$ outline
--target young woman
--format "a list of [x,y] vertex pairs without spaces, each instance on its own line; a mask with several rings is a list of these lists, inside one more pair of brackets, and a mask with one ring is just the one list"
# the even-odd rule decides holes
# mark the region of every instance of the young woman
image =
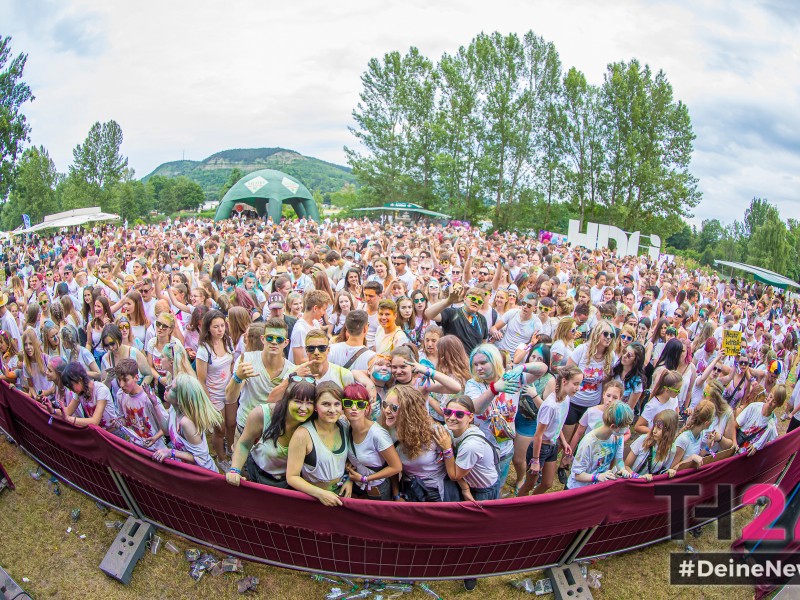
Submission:
[[462,389],[458,381],[448,375],[441,369],[435,369],[418,363],[412,346],[405,345],[393,350],[390,355],[392,376],[396,385],[412,385],[426,395],[431,393],[450,394],[459,393]]
[[516,436],[514,440],[514,450],[513,461],[516,477],[514,492],[518,494],[520,488],[525,480],[525,474],[527,470],[526,453],[536,433],[538,412],[545,398],[549,396],[555,389],[555,379],[551,371],[551,354],[550,347],[546,344],[535,344],[522,361],[523,363],[534,362],[541,362],[548,370],[530,385],[524,385],[521,391],[518,411],[514,421],[516,432]]
[[52,402],[55,406],[59,406],[63,411],[67,405],[67,390],[64,385],[61,377],[67,364],[61,356],[50,358],[46,371],[46,375],[48,380],[52,385],[50,389],[43,392],[39,399],[43,404]]
[[142,352],[131,346],[122,343],[122,335],[118,326],[114,324],[104,326],[101,336],[101,342],[106,353],[102,359],[100,367],[105,385],[110,388],[114,396],[119,389],[114,376],[114,370],[117,361],[126,358],[134,358],[139,366],[140,378],[147,383],[155,377],[152,373],[146,357]]
[[623,396],[622,401],[626,403],[634,410],[635,410],[641,397],[644,387],[645,348],[637,342],[633,342],[628,345],[621,355],[620,359],[614,367],[612,371],[612,377],[616,380],[623,384]]
[[[337,291],[346,291],[350,293],[352,297],[360,303],[363,301],[361,278],[361,271],[355,268],[351,268],[347,270],[345,277],[341,280],[337,286]],[[354,304],[351,309],[354,310],[358,307]]]
[[208,312],[208,308],[204,307],[198,307],[193,311],[185,328],[184,333],[184,346],[189,356],[190,360],[194,361],[199,343],[201,325],[203,316]]
[[[603,397],[603,402],[599,405],[591,408],[584,413],[579,422],[571,442],[573,456],[575,456],[580,442],[587,432],[590,432],[603,425],[603,414],[607,407],[614,403],[622,400],[623,392],[623,386],[618,380],[611,380],[604,386]],[[629,435],[625,436],[626,441]]]
[[577,334],[576,323],[575,319],[571,317],[564,317],[558,324],[553,335],[553,342],[550,348],[551,358],[553,362],[552,367],[559,367],[565,365],[568,359],[572,354],[574,350],[575,335]]
[[137,350],[145,350],[138,338],[134,337],[131,326],[130,321],[127,316],[121,315],[115,320],[115,324],[119,327],[123,337],[122,343],[137,348]]
[[22,335],[23,353],[21,378],[23,383],[24,389],[30,396],[37,397],[40,393],[50,388],[46,375],[47,363],[47,358],[42,351],[38,337],[33,329],[30,328],[23,331]]
[[631,445],[625,460],[626,467],[651,481],[653,475],[658,475],[665,472],[672,478],[676,472],[670,468],[673,461],[675,451],[674,443],[678,433],[679,416],[676,411],[668,409],[657,413],[654,419],[652,429],[645,435],[639,436]]
[[102,342],[102,332],[105,326],[114,322],[114,319],[108,299],[104,296],[99,296],[94,300],[93,307],[93,311],[90,323],[87,327],[87,342],[86,347],[93,355],[96,361],[99,364],[105,353]]
[[[674,469],[683,462],[692,461],[698,469],[702,464],[702,454],[708,454],[708,443],[711,433],[706,431],[710,427],[715,415],[714,405],[709,400],[703,400],[696,407],[679,434],[675,442],[675,454],[670,468]],[[707,447],[703,448],[704,442]]]
[[146,331],[150,324],[149,318],[147,318],[142,297],[140,293],[135,290],[130,290],[124,297],[121,302],[121,312],[129,319],[131,326],[131,334],[141,343],[140,347],[144,347]]
[[314,410],[316,390],[316,385],[300,378],[300,381],[290,383],[283,397],[275,404],[262,404],[255,407],[248,415],[244,430],[235,444],[231,466],[225,476],[229,484],[238,486],[243,475],[252,482],[275,487],[288,488],[286,472],[290,441],[297,428],[311,417]]
[[[95,424],[112,433],[117,433],[122,422],[122,418],[111,395],[111,391],[102,382],[96,382],[89,378],[83,365],[76,363],[70,363],[65,368],[61,376],[63,385],[74,394],[65,410],[54,412],[68,422],[77,425]],[[80,404],[86,417],[82,418],[74,415]]]
[[212,443],[218,461],[228,461],[224,443],[227,442],[227,448],[232,451],[236,426],[237,402],[227,403],[225,391],[228,383],[232,376],[233,356],[234,346],[228,331],[225,318],[221,312],[212,309],[203,317],[200,339],[196,359],[197,377],[215,408],[222,414],[224,427],[215,429],[212,438]]
[[158,385],[165,389],[165,393],[174,383],[177,376],[181,374],[196,378],[196,374],[189,361],[187,352],[180,342],[174,341],[166,345],[162,350],[160,368],[164,371],[164,375],[158,374],[156,378]]
[[166,395],[165,401],[170,405],[169,410],[165,411],[156,395],[149,392],[148,397],[154,408],[162,430],[166,431],[173,449],[164,448],[155,451],[152,458],[157,462],[162,462],[166,459],[178,460],[204,468],[213,472],[220,472],[210,455],[205,433],[219,425],[221,419],[219,413],[214,409],[196,378],[182,373],[176,377],[174,385]]
[[458,493],[453,486],[445,487],[446,468],[440,457],[434,437],[434,425],[425,408],[424,399],[418,390],[409,385],[396,385],[389,392],[384,402],[379,422],[398,443],[397,449],[402,465],[402,477],[399,483],[392,481],[392,498],[396,501],[405,500],[421,502],[433,502],[458,500]]
[[296,292],[291,292],[286,296],[285,306],[286,314],[295,318],[300,318],[303,311],[303,299],[302,295]]
[[635,432],[644,435],[652,428],[654,419],[656,414],[664,410],[678,410],[678,403],[677,398],[681,391],[680,387],[682,380],[681,374],[676,371],[665,371],[657,381],[653,389],[649,400],[643,409],[635,427]]
[[785,385],[776,385],[767,398],[765,402],[755,402],[746,407],[737,417],[737,437],[736,444],[739,448],[739,452],[746,452],[749,456],[761,449],[769,442],[778,437],[777,422],[774,412],[784,404],[787,394]]
[[448,477],[452,481],[466,483],[468,487],[462,487],[463,499],[476,501],[497,499],[499,495],[499,486],[497,485],[496,452],[479,429],[474,424],[475,407],[470,397],[462,395],[449,400],[443,410],[447,429],[438,427],[435,434],[435,440],[441,449]]
[[437,348],[438,341],[443,337],[443,329],[434,323],[432,323],[425,332],[420,349],[420,359],[429,361],[432,366],[436,367],[438,361]]
[[79,345],[78,332],[72,325],[66,324],[61,330],[61,356],[66,363],[77,362],[84,365],[90,378],[99,381],[101,377],[101,372],[91,352]]
[[346,318],[350,311],[355,309],[355,301],[352,295],[348,292],[343,290],[337,293],[334,301],[334,305],[330,320],[328,327],[328,331],[329,337],[336,337],[343,331]]
[[60,327],[51,320],[46,320],[42,326],[42,352],[49,358],[60,355],[61,351],[60,338]]
[[588,433],[581,441],[576,452],[566,489],[573,489],[615,479],[619,476],[625,478],[638,477],[624,463],[623,456],[624,438],[634,418],[633,410],[624,402],[614,401],[605,407],[602,416],[602,424]]
[[17,370],[19,366],[19,350],[15,339],[6,331],[0,330],[0,380],[5,381],[12,386],[17,380]]
[[675,338],[668,341],[656,365],[653,376],[654,381],[658,381],[662,373],[667,370],[675,371],[681,374],[682,380],[680,386],[680,392],[677,399],[679,408],[682,408],[691,397],[691,392],[696,376],[696,369],[693,363],[688,340]]
[[723,397],[724,385],[718,380],[711,380],[707,385],[703,395],[714,405],[714,416],[708,431],[707,450],[712,453],[733,447],[736,443],[736,436],[735,417],[733,411]]
[[309,420],[301,424],[296,430],[289,443],[286,473],[288,483],[292,488],[305,493],[327,506],[342,506],[341,496],[350,497],[353,483],[344,479],[348,450],[348,426],[340,421],[342,414],[342,390],[334,382],[323,382],[317,386],[314,411]]
[[348,385],[344,388],[342,404],[349,426],[349,449],[347,470],[350,480],[354,482],[353,492],[356,497],[376,499],[387,501],[392,499],[390,478],[399,474],[402,469],[402,464],[392,439],[388,432],[369,418],[370,412],[369,395],[365,387],[357,383]]
[[434,304],[440,300],[441,288],[441,284],[435,279],[431,279],[425,286],[423,291],[428,300],[428,304],[430,305]]
[[409,334],[413,334],[413,325],[414,321],[413,312],[413,303],[410,297],[404,295],[397,299],[396,303],[397,309],[396,324],[403,332],[409,341],[418,347],[419,341],[412,340]]
[[720,377],[720,381],[726,385],[724,396],[732,408],[736,409],[739,403],[748,396],[753,378],[750,371],[751,361],[744,351],[735,359],[733,367],[728,375]]
[[232,307],[228,313],[227,320],[231,340],[234,346],[234,362],[245,353],[245,334],[252,321],[250,313],[245,309],[241,307]]
[[70,296],[62,296],[59,301],[60,306],[61,305],[65,323],[72,325],[77,331],[82,327],[84,322],[80,313],[76,309],[74,304]]
[[409,331],[406,331],[406,335],[412,342],[418,346],[422,345],[426,331],[432,324],[424,315],[425,310],[428,306],[428,300],[422,290],[414,290],[410,295],[413,307],[413,314],[409,323]]
[[[551,487],[556,470],[558,449],[560,443],[566,456],[571,456],[571,447],[562,430],[568,416],[571,397],[580,390],[584,375],[582,370],[574,365],[559,368],[556,372],[555,390],[545,400],[540,407],[537,418],[537,429],[526,457],[529,467],[526,479],[519,492],[521,496],[528,495],[532,489],[534,494],[544,493]],[[541,472],[541,483],[536,485]]]
[[427,407],[430,415],[437,422],[444,423],[443,407],[451,397],[461,394],[466,383],[471,377],[468,365],[468,358],[464,350],[463,343],[453,335],[447,335],[438,340],[436,347],[436,359],[435,369],[456,380],[460,386],[458,391],[452,393],[438,392],[428,390],[427,399]]

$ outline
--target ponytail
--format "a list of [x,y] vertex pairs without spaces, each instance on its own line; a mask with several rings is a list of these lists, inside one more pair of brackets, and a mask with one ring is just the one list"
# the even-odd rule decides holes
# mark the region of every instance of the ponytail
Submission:
[[578,375],[582,375],[582,370],[574,365],[572,366],[563,366],[555,369],[555,387],[556,399],[559,403],[561,401],[560,394],[562,383],[569,380]]

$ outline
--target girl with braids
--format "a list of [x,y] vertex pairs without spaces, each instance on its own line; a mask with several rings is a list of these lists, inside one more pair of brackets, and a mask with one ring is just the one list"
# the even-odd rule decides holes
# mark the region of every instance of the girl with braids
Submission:
[[427,395],[428,410],[433,419],[441,423],[444,423],[443,405],[456,394],[460,394],[466,383],[470,379],[469,360],[464,350],[463,343],[456,337],[448,334],[437,341],[436,348],[437,363],[435,369],[456,380],[460,386],[458,391],[451,393],[430,391]]
[[434,435],[434,423],[425,409],[425,402],[420,392],[409,385],[396,385],[388,392],[378,421],[398,443],[397,449],[402,465],[402,476],[398,486],[397,480],[392,480],[392,497],[394,501],[405,500],[423,502],[433,502],[458,500],[458,495],[453,493],[453,488],[445,489],[446,466],[440,457]]
[[606,406],[602,415],[602,425],[592,430],[581,440],[576,452],[566,489],[573,489],[615,479],[619,476],[626,479],[637,476],[623,462],[623,451],[625,436],[633,422],[634,416],[632,409],[625,402],[615,401]]
[[673,410],[665,410],[660,412],[655,416],[652,429],[645,435],[640,436],[632,443],[626,456],[625,463],[632,471],[644,477],[649,481],[652,476],[667,472],[671,478],[676,474],[670,467],[673,461],[675,449],[674,442],[677,436],[679,419],[677,412]]
[[708,451],[713,452],[728,449],[736,444],[735,415],[723,396],[725,386],[717,379],[709,381],[706,387],[703,396],[709,400],[714,406],[714,416],[711,424],[708,429]]
[[350,497],[353,483],[345,480],[348,451],[348,425],[339,420],[342,416],[342,389],[330,380],[317,385],[314,411],[309,420],[301,424],[292,436],[289,445],[286,472],[288,484],[293,488],[319,500],[325,506],[341,506],[342,502],[339,496]]
[[203,318],[196,360],[197,377],[215,408],[223,415],[224,428],[215,429],[211,440],[218,460],[223,461],[227,460],[225,449],[225,441],[228,449],[232,450],[236,426],[237,402],[227,403],[225,390],[232,375],[234,345],[228,332],[225,318],[220,311],[210,310]]
[[650,399],[644,407],[635,427],[635,432],[641,434],[647,434],[651,428],[656,414],[664,410],[678,410],[678,403],[677,398],[680,392],[680,387],[682,379],[681,374],[676,371],[664,371],[661,377],[654,386]]
[[221,418],[219,413],[214,409],[198,380],[188,375],[182,374],[176,377],[175,384],[166,395],[165,400],[170,406],[166,412],[155,394],[148,394],[162,429],[167,432],[172,448],[164,448],[155,451],[152,457],[157,463],[169,458],[204,468],[219,473],[218,469],[210,455],[205,433],[220,425]]
[[702,464],[702,458],[701,453],[708,454],[707,446],[703,449],[704,441],[706,445],[710,435],[704,432],[710,427],[715,415],[715,406],[710,400],[702,400],[696,407],[679,434],[675,442],[675,454],[671,467],[674,469],[683,462],[692,461],[698,469]]
[[252,482],[287,489],[286,467],[290,441],[297,428],[309,419],[314,409],[316,385],[301,379],[297,382],[292,382],[280,400],[273,404],[259,404],[248,414],[244,430],[234,446],[234,451],[230,469],[226,474],[227,483],[238,487],[243,477]]
[[[552,485],[556,470],[558,449],[560,443],[565,456],[572,456],[571,447],[562,430],[568,415],[571,397],[580,390],[584,375],[580,368],[573,365],[556,369],[555,389],[542,403],[537,416],[537,429],[532,443],[529,447],[526,458],[529,468],[525,481],[519,491],[520,496],[528,495],[533,489],[533,494],[545,493]],[[536,484],[541,472],[541,483]]]
[[363,385],[355,383],[346,386],[343,391],[344,397],[342,401],[345,416],[349,423],[349,448],[347,472],[351,480],[355,482],[353,494],[357,497],[387,501],[391,499],[391,486],[389,478],[398,475],[402,469],[402,464],[392,439],[388,432],[369,418],[370,412],[369,394]]

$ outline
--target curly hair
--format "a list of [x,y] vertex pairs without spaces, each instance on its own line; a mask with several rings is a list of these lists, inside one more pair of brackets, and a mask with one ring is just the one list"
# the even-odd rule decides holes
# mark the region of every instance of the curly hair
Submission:
[[[403,446],[403,451],[406,456],[412,459],[418,456],[431,446],[433,442],[432,420],[427,411],[425,400],[422,394],[410,385],[401,384],[394,386],[389,393],[396,396],[400,408],[398,415],[396,429],[397,439]],[[383,414],[381,412],[381,424],[385,425]]]

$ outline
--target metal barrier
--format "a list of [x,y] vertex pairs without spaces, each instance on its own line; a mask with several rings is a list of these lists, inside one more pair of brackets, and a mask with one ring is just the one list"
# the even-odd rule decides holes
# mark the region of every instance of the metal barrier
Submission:
[[[14,437],[24,450],[66,482],[109,506],[200,543],[250,560],[302,570],[396,579],[457,579],[527,571],[630,550],[669,538],[668,498],[656,495],[656,485],[667,481],[661,476],[653,483],[620,480],[571,491],[477,503],[385,503],[366,500],[345,500],[345,507],[329,508],[299,492],[274,489],[246,482],[239,489],[228,485],[222,476],[184,463],[155,464],[147,452],[96,427],[77,428],[58,419],[49,424],[49,416],[32,400],[2,384],[0,388],[0,425],[14,429]],[[703,484],[703,492],[686,503],[691,506],[712,498],[717,484],[734,483],[734,506],[738,505],[745,487],[753,483],[776,482],[789,489],[800,480],[800,461],[792,460],[800,433],[792,433],[774,442],[753,457],[734,457],[705,466],[698,472],[680,473],[674,482]]]

